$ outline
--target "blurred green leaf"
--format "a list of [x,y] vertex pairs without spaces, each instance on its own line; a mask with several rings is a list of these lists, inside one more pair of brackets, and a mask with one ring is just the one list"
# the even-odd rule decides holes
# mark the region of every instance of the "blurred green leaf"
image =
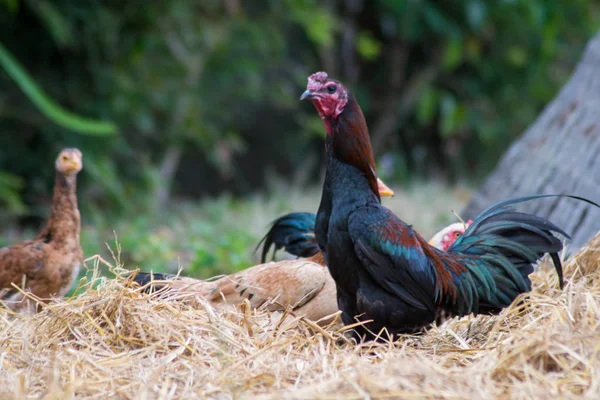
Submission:
[[20,192],[24,186],[24,182],[23,179],[15,175],[5,172],[0,171],[0,203],[4,203],[4,208],[9,212],[16,214],[24,214],[27,210],[27,206],[21,201]]
[[292,20],[302,27],[311,41],[321,47],[325,47],[330,46],[333,42],[333,35],[337,27],[337,22],[336,17],[330,14],[327,9],[317,6],[316,2],[308,0],[288,0],[287,3],[290,9]]
[[531,23],[537,28],[541,28],[544,24],[546,16],[546,8],[549,5],[533,1],[529,1],[525,2]]
[[357,40],[357,50],[361,57],[369,61],[373,61],[378,58],[379,54],[380,54],[382,45],[371,33],[366,31],[363,31],[359,33]]
[[485,2],[481,0],[469,0],[467,3],[467,19],[471,28],[477,31],[481,30],[484,25],[486,21],[487,13],[487,6]]
[[440,129],[443,137],[446,138],[452,137],[458,125],[465,115],[465,110],[458,103],[454,95],[446,93],[441,96]]
[[450,39],[446,45],[443,63],[445,69],[450,70],[454,69],[461,63],[463,55],[463,44],[462,40],[458,39]]
[[477,38],[470,35],[466,40],[466,53],[470,61],[475,62],[479,62],[481,59],[482,49],[482,45],[481,41]]
[[454,35],[458,33],[458,30],[454,23],[449,19],[446,16],[438,7],[439,3],[430,1],[423,1],[422,8],[423,15],[425,21],[433,31],[439,33],[443,33],[447,35]]
[[429,86],[422,91],[418,101],[416,111],[416,115],[418,120],[421,125],[426,125],[430,123],[434,117],[437,109],[438,101],[439,96],[436,89],[432,86]]
[[517,67],[524,67],[527,62],[527,54],[525,50],[521,47],[517,46],[512,46],[507,49],[506,56],[508,61],[512,66]]
[[0,65],[4,68],[6,72],[37,107],[45,115],[59,125],[79,133],[93,135],[113,135],[116,131],[116,127],[113,123],[89,120],[76,115],[64,109],[50,99],[37,85],[12,55],[11,55],[0,42]]
[[20,4],[20,0],[2,0],[2,3],[5,5],[9,12],[13,14],[17,12]]
[[69,46],[74,44],[72,27],[68,19],[66,19],[50,1],[44,0],[28,0],[28,2],[37,13],[56,43],[60,46]]

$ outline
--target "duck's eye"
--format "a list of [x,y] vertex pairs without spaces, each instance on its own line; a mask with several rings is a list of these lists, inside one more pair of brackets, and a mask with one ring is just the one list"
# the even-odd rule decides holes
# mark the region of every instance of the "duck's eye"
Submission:
[[455,232],[455,234],[454,234],[456,238],[457,238],[461,237],[461,233],[459,232]]
[[327,87],[327,92],[330,94],[332,94],[336,92],[337,88],[337,86],[335,85],[331,85]]
[[63,155],[62,158],[63,161],[67,161],[68,159],[69,158],[65,155]]

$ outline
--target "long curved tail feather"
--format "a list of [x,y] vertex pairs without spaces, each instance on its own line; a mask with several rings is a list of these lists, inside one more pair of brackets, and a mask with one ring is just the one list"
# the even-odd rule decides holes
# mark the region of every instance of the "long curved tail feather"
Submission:
[[303,258],[310,257],[319,252],[319,248],[315,236],[315,214],[304,212],[297,212],[287,214],[275,220],[272,224],[271,228],[258,244],[257,249],[263,244],[261,260],[264,263],[272,246],[273,248],[273,258],[278,250],[283,249],[290,254]]
[[[547,253],[551,255],[559,280],[559,286],[563,288],[563,273],[559,253],[563,248],[563,242],[556,234],[562,235],[569,240],[569,235],[556,225],[544,218],[531,214],[515,211],[514,205],[528,201],[551,197],[564,197],[586,202],[600,208],[595,202],[576,196],[560,194],[527,196],[507,200],[491,206],[476,217],[472,224],[465,232],[448,250],[449,257],[440,257],[446,271],[453,271],[449,276],[458,295],[452,296],[445,301],[454,312],[463,315],[470,312],[481,312],[496,311],[509,305],[517,295],[531,289],[531,282],[529,276],[533,271],[533,265]],[[467,269],[460,271],[456,267],[457,260]],[[472,301],[476,297],[480,301]]]

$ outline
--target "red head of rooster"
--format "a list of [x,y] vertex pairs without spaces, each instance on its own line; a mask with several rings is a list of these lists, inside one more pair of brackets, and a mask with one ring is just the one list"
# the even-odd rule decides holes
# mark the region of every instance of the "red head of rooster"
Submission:
[[331,125],[327,120],[335,120],[344,109],[348,101],[348,93],[345,87],[338,81],[333,79],[329,79],[326,72],[317,72],[308,77],[307,89],[300,98],[301,100],[310,99],[317,110],[319,115],[324,121],[328,134],[331,134]]

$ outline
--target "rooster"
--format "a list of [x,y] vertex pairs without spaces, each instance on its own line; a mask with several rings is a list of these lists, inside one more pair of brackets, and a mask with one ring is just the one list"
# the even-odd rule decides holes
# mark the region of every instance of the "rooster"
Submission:
[[[263,306],[270,311],[282,311],[290,306],[296,316],[302,316],[320,323],[329,323],[331,319],[325,318],[337,312],[336,286],[327,269],[322,255],[316,246],[308,239],[292,245],[285,235],[297,236],[314,235],[314,214],[306,213],[292,213],[276,220],[268,233],[263,240],[267,253],[271,245],[281,242],[286,251],[296,255],[303,254],[310,258],[304,258],[267,263],[257,265],[232,275],[224,277],[212,282],[180,277],[168,274],[137,273],[132,279],[141,286],[146,286],[150,289],[163,287],[167,283],[158,281],[167,281],[172,290],[197,293],[209,300],[213,305],[236,304],[245,299],[249,301],[251,308],[257,308]],[[458,239],[465,229],[464,225],[457,223],[449,226],[436,234],[432,239],[439,249],[445,249]],[[382,196],[389,196],[392,192],[381,190]],[[154,282],[154,286],[147,286]]]
[[562,266],[557,253],[563,249],[562,241],[553,234],[568,235],[553,223],[537,216],[515,211],[512,205],[544,196],[531,196],[502,202],[491,207],[477,216],[465,233],[445,252],[434,248],[413,229],[381,204],[377,188],[376,170],[365,118],[355,98],[339,81],[330,79],[324,71],[309,76],[306,90],[299,99],[311,101],[325,125],[328,160],[326,175],[315,227],[316,240],[336,284],[338,302],[344,324],[362,323],[354,332],[361,339],[381,338],[384,330],[390,335],[419,331],[441,315],[464,316],[473,313],[496,313],[511,304],[518,295],[531,290],[529,275],[533,270],[533,264],[547,252],[551,255],[562,289]]
[[80,214],[78,208],[76,192],[76,176],[82,168],[82,154],[78,149],[62,149],[55,163],[56,173],[51,213],[46,226],[34,239],[0,249],[0,300],[11,309],[17,311],[27,310],[34,311],[37,303],[24,296],[24,291],[29,292],[43,300],[62,296],[67,292],[78,275],[83,259],[83,254],[80,245]]

